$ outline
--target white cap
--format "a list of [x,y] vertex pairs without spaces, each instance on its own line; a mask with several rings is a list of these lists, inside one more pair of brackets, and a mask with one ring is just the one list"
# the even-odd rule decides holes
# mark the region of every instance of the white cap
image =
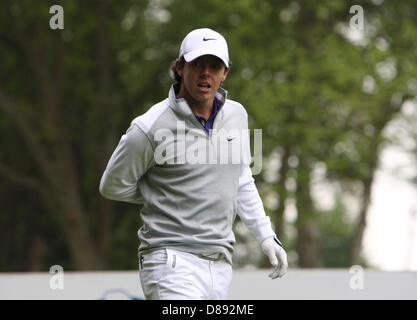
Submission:
[[211,29],[207,28],[192,30],[184,39],[181,45],[179,55],[180,59],[183,56],[186,62],[189,62],[201,56],[206,55],[213,55],[219,58],[223,61],[227,68],[229,67],[229,58],[228,47],[227,43],[225,39],[222,35],[215,31]]

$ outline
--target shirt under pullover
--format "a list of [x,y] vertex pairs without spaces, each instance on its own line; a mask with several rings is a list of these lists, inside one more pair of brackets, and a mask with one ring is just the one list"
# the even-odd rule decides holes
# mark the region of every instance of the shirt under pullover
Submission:
[[144,203],[140,213],[144,225],[137,231],[140,242],[139,251],[163,247],[170,247],[197,254],[207,255],[221,253],[231,263],[235,239],[232,228],[236,213],[259,241],[275,235],[254,182],[250,166],[250,148],[247,112],[241,104],[226,98],[227,92],[221,87],[216,95],[218,110],[210,136],[196,118],[185,100],[176,98],[177,86],[173,85],[169,92],[168,98],[153,106],[144,114],[134,119],[111,156],[100,182],[100,194],[109,199],[134,203]]

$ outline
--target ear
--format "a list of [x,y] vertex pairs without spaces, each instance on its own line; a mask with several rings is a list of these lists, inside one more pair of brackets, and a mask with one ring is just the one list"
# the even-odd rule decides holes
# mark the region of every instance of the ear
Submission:
[[224,72],[222,81],[226,81],[224,80],[226,79],[228,74],[229,74],[230,69],[230,65],[229,64],[229,68],[225,68],[225,71]]

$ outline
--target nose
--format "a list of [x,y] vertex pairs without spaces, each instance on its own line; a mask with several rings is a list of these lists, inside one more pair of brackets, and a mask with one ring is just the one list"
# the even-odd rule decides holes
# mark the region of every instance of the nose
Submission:
[[210,68],[208,63],[202,63],[200,71],[201,75],[209,75],[210,71]]

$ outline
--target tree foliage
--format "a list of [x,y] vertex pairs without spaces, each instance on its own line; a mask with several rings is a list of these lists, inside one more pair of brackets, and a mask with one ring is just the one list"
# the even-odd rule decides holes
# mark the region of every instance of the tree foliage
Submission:
[[[263,0],[227,1],[214,0],[202,1],[152,0],[31,1],[3,0],[0,4],[0,132],[0,185],[1,213],[0,271],[43,270],[54,264],[61,264],[66,269],[137,269],[136,252],[138,244],[136,232],[141,224],[138,206],[104,200],[98,193],[100,177],[113,150],[132,119],[166,97],[171,81],[168,71],[171,61],[177,58],[180,42],[191,29],[208,26],[224,34],[229,44],[232,68],[225,85],[230,97],[242,103],[250,114],[250,127],[263,129],[264,173],[255,178],[278,234],[298,256],[293,263],[301,267],[332,266],[347,266],[361,261],[360,251],[374,174],[378,166],[379,154],[386,140],[383,132],[389,122],[401,113],[401,106],[416,96],[417,68],[415,61],[417,28],[415,21],[416,9],[413,1],[390,2],[321,0],[312,2]],[[323,179],[340,186],[340,194],[351,192],[360,200],[359,212],[349,228],[341,228],[346,208],[336,206],[327,220],[323,220],[312,190],[316,167],[325,168]],[[65,11],[65,30],[51,30],[49,7],[59,3]],[[349,27],[351,5],[361,5],[365,15],[364,31],[356,31]],[[291,206],[295,206],[296,218],[290,222],[286,216]],[[279,165],[269,168],[274,157]]]

